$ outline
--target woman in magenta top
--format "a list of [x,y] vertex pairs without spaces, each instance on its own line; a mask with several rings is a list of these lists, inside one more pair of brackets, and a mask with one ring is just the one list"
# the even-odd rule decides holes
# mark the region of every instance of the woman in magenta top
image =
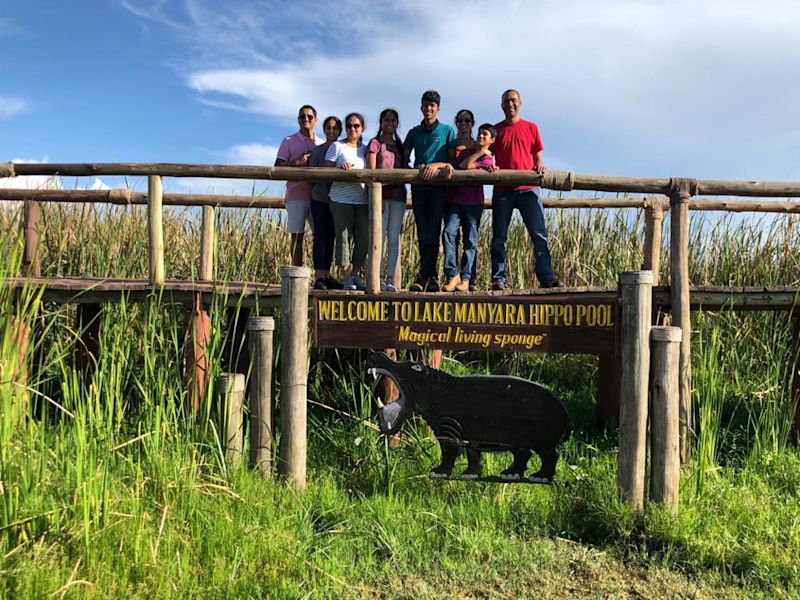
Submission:
[[[399,255],[400,234],[405,213],[406,197],[406,187],[401,184],[383,186],[383,234],[387,249],[382,267],[381,291],[396,292],[402,283],[396,278]],[[403,158],[402,143],[398,134],[399,116],[396,110],[388,108],[381,112],[378,134],[370,140],[366,150],[367,169],[389,169],[406,167],[402,164]]]

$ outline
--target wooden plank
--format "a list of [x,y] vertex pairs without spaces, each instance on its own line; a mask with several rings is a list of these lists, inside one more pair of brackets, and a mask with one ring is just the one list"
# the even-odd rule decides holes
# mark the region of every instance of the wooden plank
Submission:
[[[394,183],[424,183],[421,174],[415,169],[359,169],[347,171],[331,168],[268,167],[260,166],[160,163],[14,163],[14,175],[50,175],[73,176],[124,175],[183,177],[213,177],[297,181],[342,181]],[[670,194],[673,178],[659,178],[567,173],[563,178],[554,177],[553,172],[544,175],[533,171],[502,170],[494,172],[470,170],[456,172],[447,180],[441,175],[435,180],[449,185],[470,184],[537,185],[552,189],[567,189],[617,192]],[[686,179],[693,185],[693,194],[775,197],[800,197],[800,182],[772,182],[733,180],[700,180]]]
[[612,297],[602,296],[601,303],[591,294],[576,299],[563,294],[542,298],[514,296],[478,297],[445,295],[385,295],[315,296],[314,301],[314,344],[319,347],[372,348],[438,348],[452,350],[556,352],[590,354],[613,353],[614,343],[616,294]]

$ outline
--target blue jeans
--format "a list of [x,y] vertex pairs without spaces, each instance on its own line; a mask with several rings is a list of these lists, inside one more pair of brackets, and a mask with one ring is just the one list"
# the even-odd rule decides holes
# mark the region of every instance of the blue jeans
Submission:
[[495,192],[493,196],[493,234],[491,248],[492,274],[492,280],[505,281],[506,277],[505,265],[506,253],[505,247],[508,231],[514,208],[518,209],[523,222],[532,239],[535,255],[536,278],[542,283],[546,283],[556,278],[552,269],[552,263],[549,248],[541,199],[533,189]]
[[412,189],[412,204],[417,232],[420,260],[420,267],[419,276],[427,278],[437,278],[437,264],[442,224],[446,201],[446,191],[444,186],[422,186],[414,185]]
[[312,220],[314,228],[312,252],[313,262],[315,270],[329,271],[332,263],[334,246],[335,232],[332,214],[328,203],[317,201],[312,199],[310,205]]
[[459,233],[459,227],[463,233],[463,252],[460,269],[460,276],[462,280],[471,280],[475,271],[478,239],[478,231],[483,205],[447,204],[444,229],[442,237],[444,252],[444,267],[445,275],[452,277],[459,273],[457,256]]

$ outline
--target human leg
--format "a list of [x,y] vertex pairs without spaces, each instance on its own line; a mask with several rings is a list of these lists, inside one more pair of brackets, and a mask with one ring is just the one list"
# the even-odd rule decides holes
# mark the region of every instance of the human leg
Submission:
[[461,264],[461,280],[472,280],[476,268],[478,237],[478,230],[483,207],[480,205],[467,205],[461,207],[461,226],[463,233],[463,258]]
[[442,235],[442,244],[444,252],[444,272],[447,277],[451,278],[455,277],[458,273],[457,254],[458,256],[458,237],[460,222],[460,205],[454,204],[448,204],[446,208],[444,220],[444,229]]
[[506,254],[506,243],[508,231],[514,206],[513,192],[494,192],[492,207],[492,233],[491,254],[492,272],[491,277],[492,281],[504,282],[506,278],[505,264]]
[[353,272],[355,273],[361,270],[365,266],[369,245],[369,209],[367,204],[358,204],[352,205],[354,218],[353,225],[353,234],[354,244],[352,262]]
[[400,237],[405,211],[405,202],[397,201],[387,201],[384,207],[384,223],[383,230],[387,245],[386,258],[383,271],[385,279],[390,282],[396,287],[400,284],[394,278],[399,258],[399,247]]
[[335,252],[336,264],[341,267],[344,275],[349,275],[350,256],[349,245],[352,235],[347,232],[352,231],[354,217],[351,205],[335,202],[330,202],[330,209],[333,217],[335,236]]
[[532,190],[519,194],[517,204],[521,217],[532,240],[534,246],[536,275],[540,283],[547,284],[556,279],[552,269],[552,262],[549,248],[541,198]]
[[419,256],[419,268],[417,280],[411,287],[411,291],[422,291],[426,276],[424,272],[425,254],[427,248],[425,242],[428,228],[427,213],[426,207],[429,195],[427,187],[412,186],[412,208],[414,216],[417,237]]

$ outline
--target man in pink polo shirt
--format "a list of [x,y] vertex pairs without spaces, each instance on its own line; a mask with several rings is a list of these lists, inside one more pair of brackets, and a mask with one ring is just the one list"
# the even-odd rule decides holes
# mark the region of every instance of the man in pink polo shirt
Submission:
[[[300,108],[298,115],[299,131],[283,139],[279,147],[276,159],[275,166],[304,167],[308,166],[311,151],[321,142],[316,138],[314,129],[317,122],[317,113],[314,107],[305,105]],[[302,266],[302,249],[306,221],[313,228],[310,216],[311,185],[305,181],[288,181],[286,185],[285,202],[287,214],[288,229],[291,236],[291,256],[292,264],[296,266]]]

